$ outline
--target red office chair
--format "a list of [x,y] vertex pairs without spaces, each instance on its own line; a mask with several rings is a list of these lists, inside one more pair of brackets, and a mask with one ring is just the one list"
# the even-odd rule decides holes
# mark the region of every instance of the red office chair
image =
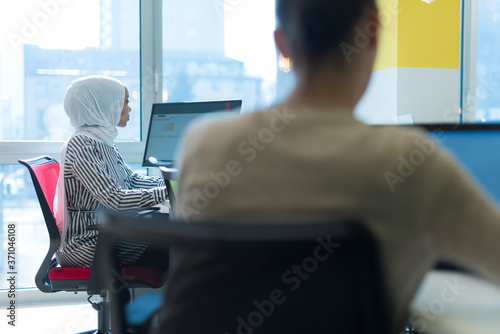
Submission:
[[[59,163],[48,155],[26,160],[18,160],[21,164],[27,167],[30,173],[42,211],[50,239],[49,249],[35,277],[35,283],[39,290],[46,293],[52,293],[60,291],[79,292],[85,291],[90,295],[88,300],[98,312],[98,329],[86,332],[81,334],[92,333],[97,334],[109,332],[109,315],[106,294],[106,288],[112,287],[97,279],[105,276],[94,261],[93,268],[62,267],[57,264],[55,253],[61,242],[61,237],[54,216],[53,204],[59,175]],[[145,267],[124,267],[119,269],[117,280],[125,288],[145,287],[158,288],[163,284],[163,272],[157,269]],[[102,296],[102,301],[97,303],[89,300],[94,295]]]

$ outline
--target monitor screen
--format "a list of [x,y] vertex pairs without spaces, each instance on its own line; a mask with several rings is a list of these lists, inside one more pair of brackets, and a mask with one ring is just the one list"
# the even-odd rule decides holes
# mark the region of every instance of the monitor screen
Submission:
[[437,143],[447,148],[459,161],[462,165],[482,186],[500,205],[500,125],[491,124],[487,125],[466,124],[468,125],[427,125],[423,126],[429,131],[429,136]]
[[184,102],[174,103],[157,103],[153,104],[143,161],[143,167],[156,166],[148,159],[153,156],[159,164],[166,164],[173,163],[177,147],[187,125],[196,118],[208,113],[219,112],[224,112],[239,113],[241,109],[242,100],[229,100],[225,101]]

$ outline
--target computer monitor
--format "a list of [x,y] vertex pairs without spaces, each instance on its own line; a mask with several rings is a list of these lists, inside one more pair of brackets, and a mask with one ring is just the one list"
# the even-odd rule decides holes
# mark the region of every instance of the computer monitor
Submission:
[[[188,124],[195,119],[208,113],[220,112],[223,113],[240,113],[242,102],[241,100],[226,100],[222,101],[183,102],[167,103],[154,103],[152,109],[142,166],[146,167],[173,164],[178,144]],[[149,157],[157,158],[156,165],[150,161]]]
[[462,165],[491,196],[500,204],[500,124],[468,124],[456,125],[448,124],[442,125],[435,124],[431,125],[420,125],[428,131],[431,139],[448,149],[458,160]]

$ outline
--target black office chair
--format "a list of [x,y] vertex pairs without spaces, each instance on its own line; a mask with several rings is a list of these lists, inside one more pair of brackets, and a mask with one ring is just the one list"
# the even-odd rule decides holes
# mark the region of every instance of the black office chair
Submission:
[[[75,293],[80,292],[86,292],[89,296],[88,300],[98,312],[98,329],[82,333],[108,333],[109,326],[108,313],[107,292],[110,288],[116,292],[131,288],[144,287],[159,288],[164,282],[164,273],[158,269],[146,267],[135,267],[131,266],[118,268],[110,274],[115,275],[108,281],[101,280],[105,273],[100,272],[100,266],[96,260],[100,258],[98,249],[91,268],[63,267],[57,264],[55,254],[61,242],[61,237],[54,216],[53,204],[59,175],[59,163],[48,155],[32,159],[20,160],[18,161],[29,170],[44,218],[50,241],[48,251],[35,277],[35,283],[39,290],[46,293],[52,293],[63,291]],[[102,299],[98,302],[91,301],[92,295],[100,295]]]
[[[124,238],[148,242],[151,247],[168,248],[175,254],[175,262],[171,264],[171,272],[160,318],[158,333],[178,334],[195,333],[213,334],[234,333],[300,333],[385,334],[390,333],[390,318],[387,309],[376,244],[370,233],[358,223],[351,221],[333,221],[329,223],[284,224],[198,223],[187,224],[154,220],[147,224],[138,224],[135,218],[113,216],[108,221],[100,226],[100,242],[106,245],[106,267],[113,266],[113,244]],[[126,316],[118,296],[112,296],[111,315],[112,328],[120,330],[126,323]]]

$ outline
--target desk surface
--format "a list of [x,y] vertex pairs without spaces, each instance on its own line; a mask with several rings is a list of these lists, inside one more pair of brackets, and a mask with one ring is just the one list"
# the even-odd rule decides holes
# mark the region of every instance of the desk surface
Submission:
[[433,271],[427,275],[412,304],[410,317],[414,322],[415,329],[431,334],[500,334],[500,287],[482,279],[467,274],[450,271]]

